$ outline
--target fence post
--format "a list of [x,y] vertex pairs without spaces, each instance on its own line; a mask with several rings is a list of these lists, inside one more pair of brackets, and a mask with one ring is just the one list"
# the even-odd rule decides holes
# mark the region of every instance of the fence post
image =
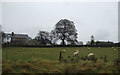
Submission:
[[62,59],[62,52],[60,51],[59,61],[63,60]]
[[8,53],[6,48],[6,60],[8,60]]

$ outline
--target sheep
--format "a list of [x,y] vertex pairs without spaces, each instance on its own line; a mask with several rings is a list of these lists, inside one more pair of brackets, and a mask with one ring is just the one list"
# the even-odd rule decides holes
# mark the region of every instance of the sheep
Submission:
[[90,50],[89,46],[87,49]]
[[94,53],[90,53],[89,52],[88,57],[93,56],[94,56]]
[[117,49],[112,49],[115,50]]
[[79,52],[77,49],[76,52]]
[[87,59],[90,60],[94,61],[95,63],[97,60],[97,58],[95,58],[94,53],[89,53]]
[[76,50],[73,55],[74,56],[78,56],[79,51],[77,50]]
[[62,51],[64,54],[66,50],[62,50]]

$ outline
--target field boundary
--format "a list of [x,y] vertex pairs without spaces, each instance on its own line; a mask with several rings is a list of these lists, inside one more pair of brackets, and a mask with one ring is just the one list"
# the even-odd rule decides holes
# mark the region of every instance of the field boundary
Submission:
[[120,47],[120,45],[15,45],[3,44],[2,47],[53,47],[51,48],[56,47]]

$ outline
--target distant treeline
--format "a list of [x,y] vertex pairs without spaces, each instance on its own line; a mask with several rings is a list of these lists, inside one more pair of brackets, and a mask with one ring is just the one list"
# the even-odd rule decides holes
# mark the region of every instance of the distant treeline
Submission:
[[3,44],[2,47],[120,47],[120,44],[116,43],[118,44],[110,45],[15,45],[7,44]]

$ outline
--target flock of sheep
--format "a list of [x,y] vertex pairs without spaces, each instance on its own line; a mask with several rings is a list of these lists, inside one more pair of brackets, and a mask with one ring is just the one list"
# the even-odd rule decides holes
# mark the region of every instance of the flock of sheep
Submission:
[[[79,52],[77,49],[73,54],[73,56],[78,56]],[[88,57],[94,56],[94,53],[90,53],[89,52]],[[64,54],[66,50],[62,50],[62,51]],[[87,49],[90,50],[89,46]]]
[[[88,59],[92,57],[96,57],[95,56],[93,52],[91,52],[85,57]],[[77,56],[80,57],[78,56],[79,52],[78,50],[77,50],[73,53],[73,57],[76,56]],[[113,47],[112,48],[115,52],[117,49]],[[64,53],[67,51],[65,50],[60,51],[63,53]],[[87,50],[90,50],[89,46],[88,48],[87,46]],[[100,48],[102,47],[97,47]],[[102,58],[102,57],[101,56],[101,58]]]

